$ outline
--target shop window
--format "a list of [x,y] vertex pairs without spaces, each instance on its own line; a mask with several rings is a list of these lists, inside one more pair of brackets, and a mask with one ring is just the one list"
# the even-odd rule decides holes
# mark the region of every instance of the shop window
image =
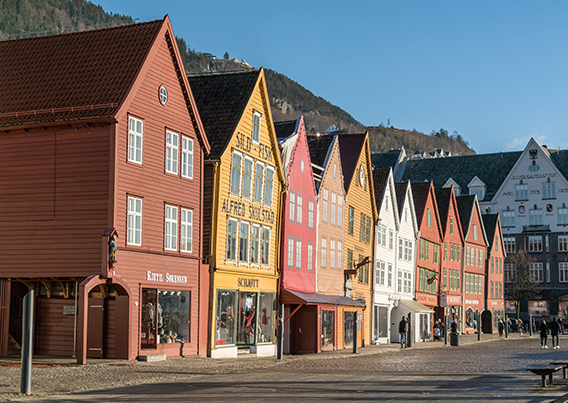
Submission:
[[272,343],[274,336],[274,293],[264,293],[260,292],[259,295],[259,308],[260,312],[258,330],[258,343]]
[[330,310],[322,310],[321,335],[321,348],[330,348],[334,347],[335,343],[335,328],[334,324],[335,312]]
[[256,317],[257,293],[251,293],[241,292],[239,295],[239,310],[238,319],[239,327],[237,330],[237,344],[251,345],[255,344],[256,336]]
[[541,301],[528,301],[528,311],[529,315],[536,316],[541,316],[545,317],[549,316],[550,311],[549,306],[549,301],[545,301],[539,300]]
[[475,328],[475,323],[474,312],[472,308],[468,307],[465,312],[465,324],[467,328],[471,328],[471,329]]
[[141,344],[142,348],[155,348],[157,344],[170,343],[185,343],[190,341],[190,291],[153,289],[142,289],[141,336]]
[[353,346],[353,334],[354,316],[355,312],[350,312],[344,311],[344,346]]
[[218,290],[217,295],[216,329],[216,346],[231,345],[235,344],[234,338],[235,336],[235,322],[234,311],[236,304],[236,291],[224,290]]

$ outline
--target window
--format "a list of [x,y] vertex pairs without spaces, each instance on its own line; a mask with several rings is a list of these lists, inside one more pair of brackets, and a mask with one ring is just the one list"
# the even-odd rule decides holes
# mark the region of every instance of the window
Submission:
[[446,242],[444,242],[444,261],[447,261],[448,259],[448,243]]
[[348,233],[351,235],[353,235],[354,231],[354,209],[351,207],[349,207],[349,214],[348,229]]
[[259,142],[260,135],[260,131],[261,119],[262,115],[258,112],[255,111],[253,115],[253,121],[252,136],[252,140],[257,143]]
[[143,134],[143,121],[129,116],[129,131],[128,154],[128,160],[142,165]]
[[[350,270],[354,269],[353,264],[353,251],[349,250],[348,251],[347,268],[349,270]],[[351,276],[348,277],[351,278]]]
[[529,252],[542,252],[543,246],[542,240],[542,236],[529,236]]
[[386,226],[383,225],[379,225],[377,229],[377,243],[379,246],[386,247]]
[[194,211],[182,208],[181,211],[181,243],[180,248],[182,252],[192,253],[192,246],[193,224],[193,212]]
[[237,195],[239,194],[241,182],[241,170],[242,158],[241,153],[233,152],[232,156],[231,175],[230,192]]
[[334,240],[330,240],[330,266],[331,268],[335,268],[336,267],[335,262],[335,242]]
[[130,197],[128,199],[128,233],[127,244],[132,245],[141,246],[142,224],[142,199]]
[[341,227],[342,227],[343,215],[343,207],[342,209],[343,203],[343,197],[338,195],[337,217],[337,224]]
[[460,290],[460,271],[458,270],[454,270],[450,269],[449,272],[450,277],[449,288],[451,290]]
[[250,224],[245,222],[240,222],[239,245],[239,262],[248,263],[249,259],[248,257],[249,247],[249,230]]
[[159,96],[161,104],[164,105],[167,103],[168,97],[167,89],[163,86],[160,86],[159,92]]
[[532,225],[542,225],[542,209],[531,209],[530,212],[530,220],[529,224]]
[[506,283],[510,283],[512,282],[514,278],[515,268],[515,264],[511,263],[505,263],[504,268],[504,282]]
[[478,236],[478,229],[477,225],[474,224],[473,226],[473,230],[474,240],[477,240]]
[[424,260],[425,261],[429,261],[429,241],[425,240],[421,238],[420,241],[420,259]]
[[558,208],[558,225],[568,225],[568,208]]
[[427,209],[427,224],[430,228],[431,226],[431,210],[429,209]]
[[264,188],[264,203],[265,205],[270,207],[272,206],[273,192],[274,169],[270,167],[267,166],[266,168]]
[[326,239],[322,239],[321,242],[321,267],[326,267],[327,264],[326,259],[327,258],[326,253]]
[[[322,220],[325,222],[327,222],[328,216],[328,191],[325,189],[324,188],[323,194],[322,213]],[[352,231],[349,233],[352,234]]]
[[294,267],[294,237],[292,236],[288,236],[288,265],[287,265],[289,269],[293,269]]
[[194,161],[193,146],[193,140],[183,136],[182,139],[182,176],[193,180],[193,165]]
[[252,173],[253,161],[251,158],[245,157],[243,166],[242,179],[242,196],[250,200],[251,195]]
[[178,156],[179,138],[178,134],[170,131],[166,131],[166,172],[178,175]]
[[504,237],[503,240],[506,252],[509,254],[510,253],[515,253],[516,251],[516,241],[515,237]]
[[188,291],[143,288],[141,294],[140,344],[142,348],[156,348],[157,344],[166,343],[186,343],[190,341],[190,309],[191,293]]
[[370,243],[371,227],[371,219],[367,217],[366,220],[367,220],[366,231],[365,241],[366,243]]
[[393,230],[389,230],[389,250],[393,250],[394,246],[394,235]]
[[177,250],[177,229],[178,209],[177,207],[166,205],[165,210],[165,249],[174,251]]
[[568,282],[568,262],[563,262],[559,263],[559,281],[562,282]]
[[341,269],[342,267],[342,243],[338,241],[337,244],[337,256],[336,267]]
[[504,211],[502,212],[503,222],[503,227],[514,227],[515,225],[515,212],[513,211]]
[[515,199],[518,200],[528,200],[528,184],[523,184],[521,180],[521,183],[516,185],[515,188]]
[[530,264],[529,273],[530,281],[535,282],[543,282],[543,263],[539,262],[535,262]]
[[310,199],[308,201],[308,228],[313,229],[314,227],[314,201]]
[[270,263],[269,255],[270,251],[269,244],[270,246],[270,228],[264,227],[262,229],[261,258],[261,264],[264,265],[269,265]]
[[296,196],[297,214],[297,216],[296,221],[298,225],[302,225],[302,217],[303,211],[302,209],[303,201],[302,195],[298,193]]
[[440,247],[436,244],[434,244],[433,247],[433,263],[436,264],[437,264],[438,260],[438,247]]
[[495,262],[495,258],[492,257],[491,260],[491,273],[494,273],[495,272],[495,268],[494,266]]
[[403,259],[403,240],[402,238],[398,238],[398,259],[401,260]]
[[238,222],[230,218],[227,223],[227,232],[226,255],[226,259],[230,261],[236,261],[237,257],[236,238],[237,240],[237,230]]
[[544,182],[543,185],[543,199],[554,199],[555,197],[555,183],[553,182]]
[[336,220],[336,198],[337,198],[336,194],[332,193],[331,196],[331,224],[334,224],[335,226]]
[[405,251],[404,260],[406,261],[410,261],[412,260],[413,252],[413,241],[409,240],[405,240]]
[[250,262],[251,264],[258,265],[259,261],[259,257],[260,227],[257,225],[252,225],[251,232],[251,239]]
[[454,223],[453,216],[450,216],[450,234],[453,234],[454,232]]
[[388,264],[387,277],[387,285],[388,287],[392,287],[392,283],[393,269],[392,264]]
[[310,242],[308,242],[307,249],[307,271],[308,273],[312,273],[313,269],[313,244]]
[[360,241],[363,242],[365,241],[365,234],[366,218],[363,214],[361,214],[361,218],[360,233]]
[[302,252],[302,245],[301,240],[300,238],[296,238],[296,268],[297,270],[301,270],[301,265],[302,261],[301,256]]
[[568,236],[564,235],[562,235],[558,237],[558,251],[563,252],[567,252],[568,250]]
[[255,202],[260,203],[262,202],[263,180],[264,172],[264,165],[260,163],[257,162],[255,165],[254,191],[254,193],[253,197]]
[[294,191],[290,191],[289,206],[289,221],[294,222],[295,220],[295,193]]
[[385,262],[378,261],[377,260],[375,264],[376,266],[376,274],[375,272],[376,277],[376,281],[375,281],[377,285],[384,286],[385,284],[385,273],[386,275],[385,266]]

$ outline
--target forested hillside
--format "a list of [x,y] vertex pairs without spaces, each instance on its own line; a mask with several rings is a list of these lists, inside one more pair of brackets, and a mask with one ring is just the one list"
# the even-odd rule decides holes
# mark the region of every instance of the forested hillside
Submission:
[[[0,0],[0,39],[4,40],[25,37],[61,33],[133,23],[131,16],[109,13],[99,6],[84,0]],[[300,114],[305,117],[306,127],[309,133],[323,132],[332,124],[347,133],[362,132],[367,129],[347,112],[323,99],[284,75],[267,68],[266,76],[274,121],[295,120]],[[458,135],[448,136],[444,130],[428,135],[415,131],[409,131],[380,126],[369,128],[372,151],[380,152],[403,146],[410,152],[421,151],[429,151],[434,148],[442,148],[461,155],[475,153],[468,146],[466,141]],[[229,58],[228,52],[221,58],[191,49],[184,38],[177,38],[179,49],[187,72],[191,74],[211,72],[244,71],[257,68],[241,60]]]

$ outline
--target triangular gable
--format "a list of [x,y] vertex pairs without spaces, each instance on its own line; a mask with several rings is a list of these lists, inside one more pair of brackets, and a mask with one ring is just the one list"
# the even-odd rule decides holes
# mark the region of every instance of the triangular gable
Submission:
[[437,189],[435,191],[436,197],[438,205],[438,210],[440,215],[440,219],[442,224],[442,230],[443,238],[445,238],[449,226],[450,210],[450,206],[452,206],[454,213],[455,221],[456,219],[455,226],[457,227],[461,242],[463,243],[464,239],[464,236],[461,225],[459,212],[456,199],[455,193],[453,187],[449,187],[451,188]]
[[181,58],[171,23],[168,15],[166,15],[161,26],[154,39],[145,57],[144,62],[139,69],[135,79],[132,83],[127,94],[120,104],[114,116],[121,116],[129,107],[141,86],[144,79],[158,50],[157,42],[163,38],[167,41],[171,56],[188,110],[189,115],[193,124],[196,136],[205,153],[210,152],[210,145],[207,138],[203,124],[200,117],[194,97],[193,97]]
[[486,186],[484,182],[476,176],[474,176],[474,177],[468,184],[468,188],[477,187],[484,187]]
[[433,212],[438,232],[439,240],[443,239],[442,230],[435,193],[434,192],[433,181],[423,182],[412,183],[411,186],[416,209],[417,220],[419,227],[424,219],[425,214],[427,214],[426,204],[428,204],[428,200],[431,200],[433,205]]
[[483,221],[481,215],[481,210],[476,195],[469,195],[465,196],[460,196],[456,198],[458,206],[461,223],[463,232],[464,240],[467,241],[472,225],[472,219],[475,214],[478,218],[485,242],[486,246],[488,244],[487,237],[483,224]]
[[394,181],[391,168],[386,169],[373,170],[373,185],[375,192],[375,198],[377,205],[377,211],[378,217],[383,213],[382,208],[385,198],[389,197],[389,213],[394,215],[393,216],[396,228],[398,229],[400,223],[399,222],[398,208],[396,198]]
[[402,222],[404,214],[405,207],[407,207],[410,214],[414,234],[417,239],[419,235],[419,229],[416,216],[416,212],[412,193],[410,181],[405,182],[399,182],[395,183],[397,202],[398,207],[399,227],[402,226]]
[[461,193],[461,188],[457,182],[452,178],[450,177],[442,187],[445,188],[449,188],[453,186],[454,190],[455,193],[457,188],[458,195],[462,194]]

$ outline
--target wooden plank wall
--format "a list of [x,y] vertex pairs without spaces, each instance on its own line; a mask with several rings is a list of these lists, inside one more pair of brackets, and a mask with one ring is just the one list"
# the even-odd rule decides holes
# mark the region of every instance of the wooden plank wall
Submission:
[[73,346],[74,334],[73,330],[74,324],[74,315],[63,315],[63,306],[74,305],[74,299],[36,297],[35,338],[35,346],[34,350],[36,354],[41,355],[66,356],[69,357],[73,355]]
[[0,279],[0,355],[7,355],[8,351],[9,318],[10,298],[10,282],[5,279]]

